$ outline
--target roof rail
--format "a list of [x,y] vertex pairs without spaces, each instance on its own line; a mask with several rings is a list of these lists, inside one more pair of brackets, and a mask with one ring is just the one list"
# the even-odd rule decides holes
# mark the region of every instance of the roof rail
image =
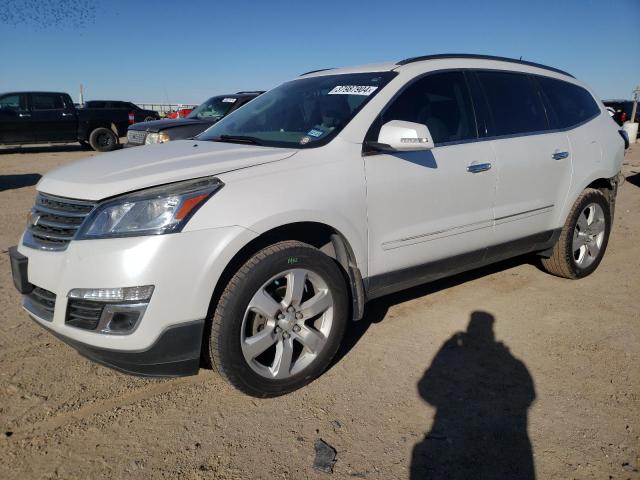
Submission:
[[404,65],[415,62],[428,60],[445,59],[453,59],[457,58],[468,59],[480,59],[501,61],[536,67],[569,76],[570,78],[576,78],[568,72],[555,68],[540,64],[519,59],[514,59],[506,57],[495,56],[474,54],[435,54],[433,55],[420,56],[409,58],[396,62],[396,65]]
[[308,75],[314,73],[331,70],[335,68],[333,67],[331,68],[326,68],[309,71],[301,74],[298,76],[303,76]]
[[266,92],[264,91],[257,90],[253,91],[242,91],[236,92],[236,95],[245,94],[262,94]]

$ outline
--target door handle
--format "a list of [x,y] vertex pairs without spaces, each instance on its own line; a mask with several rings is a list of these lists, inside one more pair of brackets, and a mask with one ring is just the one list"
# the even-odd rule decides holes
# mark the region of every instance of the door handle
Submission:
[[474,173],[478,173],[483,172],[488,170],[492,167],[491,163],[473,163],[469,165],[466,167],[467,172]]
[[19,113],[18,115],[20,118],[31,117],[31,114],[25,113]]
[[72,113],[64,113],[63,111],[62,116],[71,116],[74,114]]
[[552,154],[552,158],[555,160],[559,160],[568,158],[569,154],[568,152],[564,151],[562,152],[556,152]]

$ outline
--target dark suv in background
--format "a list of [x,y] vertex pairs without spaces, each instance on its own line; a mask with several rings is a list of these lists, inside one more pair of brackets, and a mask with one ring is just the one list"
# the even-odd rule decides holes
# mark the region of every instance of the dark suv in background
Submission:
[[128,130],[126,147],[138,146],[146,144],[163,143],[173,140],[189,138],[199,134],[224,117],[263,93],[263,91],[243,91],[235,94],[224,95],[212,97],[197,107],[185,118],[169,119],[147,122],[131,125]]
[[161,115],[156,111],[143,109],[131,102],[104,100],[94,100],[92,101],[87,101],[84,106],[91,109],[105,109],[120,110],[128,114],[133,116],[133,118],[129,117],[130,123],[146,122],[147,121],[159,120]]

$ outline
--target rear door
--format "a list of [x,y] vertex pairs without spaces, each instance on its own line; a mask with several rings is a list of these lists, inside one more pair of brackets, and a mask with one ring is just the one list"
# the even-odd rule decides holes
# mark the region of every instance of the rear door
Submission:
[[536,243],[544,241],[545,234],[555,228],[555,219],[564,202],[570,185],[572,169],[570,145],[566,132],[551,131],[540,92],[533,77],[526,73],[495,71],[478,71],[476,75],[485,97],[488,108],[487,130],[495,153],[498,179],[494,209],[496,240],[500,243],[522,240],[516,244],[524,250]]
[[27,94],[13,93],[0,96],[0,143],[27,143],[35,141],[34,131],[31,120],[31,115],[27,107]]
[[32,120],[35,131],[36,142],[54,142],[77,141],[77,117],[75,108],[68,98],[64,95],[59,93],[31,93],[31,102],[30,100]]

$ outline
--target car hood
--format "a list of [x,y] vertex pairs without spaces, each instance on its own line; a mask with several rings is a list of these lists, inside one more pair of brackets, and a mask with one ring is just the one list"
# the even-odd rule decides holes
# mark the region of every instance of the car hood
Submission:
[[173,128],[189,125],[208,125],[215,123],[216,119],[207,120],[197,119],[179,118],[181,119],[167,119],[136,123],[129,126],[128,130],[144,131],[151,132],[157,132]]
[[298,150],[218,142],[178,140],[166,143],[121,150],[96,156],[70,164],[47,173],[37,185],[37,191],[63,197],[87,200],[99,200],[132,191],[167,183],[220,174],[231,171],[286,159],[294,155]]

